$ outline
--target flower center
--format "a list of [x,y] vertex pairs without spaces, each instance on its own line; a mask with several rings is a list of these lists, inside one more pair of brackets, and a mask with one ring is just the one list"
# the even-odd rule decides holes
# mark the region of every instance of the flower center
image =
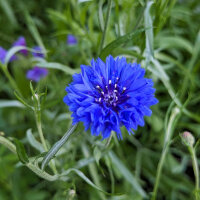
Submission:
[[[99,93],[100,93],[100,97],[95,99],[97,101],[95,102],[101,103],[105,102],[107,106],[116,107],[118,103],[121,103],[122,101],[127,99],[128,97],[127,95],[123,95],[126,89],[124,86],[123,89],[120,89],[117,84],[118,83],[112,84],[111,80],[109,80],[109,84],[106,87],[104,91],[98,84],[96,87],[97,88]],[[118,79],[117,80],[118,82]]]

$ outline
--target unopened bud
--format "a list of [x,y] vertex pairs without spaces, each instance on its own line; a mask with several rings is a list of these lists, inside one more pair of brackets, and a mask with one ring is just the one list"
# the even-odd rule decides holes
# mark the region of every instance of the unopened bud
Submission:
[[0,131],[0,136],[4,136],[5,134],[5,133]]
[[35,93],[33,97],[32,95],[32,100],[34,100],[34,98],[38,100],[39,98],[38,94]]
[[181,134],[182,141],[183,141],[185,145],[193,147],[192,146],[194,145],[195,141],[194,137],[193,136],[190,132],[186,131]]
[[71,200],[72,198],[73,200],[76,194],[75,190],[71,189],[69,192],[69,199]]

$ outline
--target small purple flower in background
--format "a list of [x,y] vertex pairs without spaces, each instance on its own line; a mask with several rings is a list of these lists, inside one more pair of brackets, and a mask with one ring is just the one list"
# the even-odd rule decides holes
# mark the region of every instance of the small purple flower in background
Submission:
[[44,68],[42,68],[35,66],[33,69],[29,70],[28,70],[26,75],[27,79],[32,80],[36,82],[37,82],[42,78],[46,77],[48,73],[48,70]]
[[67,44],[69,45],[73,45],[77,44],[77,39],[74,35],[70,34],[67,36]]
[[[20,36],[13,44],[13,48],[15,46],[22,46],[26,47],[26,41],[24,37]],[[20,50],[20,53],[24,54],[24,56],[27,56],[28,52],[26,49],[22,49],[24,50]]]
[[133,133],[132,129],[136,131],[138,126],[144,126],[144,116],[150,116],[152,112],[149,107],[159,102],[154,96],[155,90],[153,87],[153,81],[150,79],[144,78],[145,73],[145,69],[141,68],[140,64],[134,63],[127,63],[125,57],[120,58],[118,57],[114,60],[113,56],[108,56],[105,64],[99,57],[95,63],[94,58],[91,62],[91,66],[81,65],[81,74],[73,74],[73,82],[66,88],[67,94],[63,100],[68,105],[73,117],[73,125],[79,122],[83,122],[86,130],[91,129],[91,134],[97,136],[101,134],[104,139],[109,137],[112,131],[116,132],[118,139],[122,139],[120,127],[125,126],[129,133]]
[[0,61],[3,65],[5,63],[5,59],[7,52],[4,48],[0,47]]
[[34,52],[32,52],[32,55],[37,58],[37,57],[42,58],[46,57],[45,56],[43,52],[42,53],[42,48],[38,46],[34,46],[36,47],[33,47]]
[[[0,48],[0,62],[3,64],[5,64],[5,59],[7,54],[7,50],[1,47]],[[18,58],[14,55],[13,55],[10,60],[11,61],[15,60]]]

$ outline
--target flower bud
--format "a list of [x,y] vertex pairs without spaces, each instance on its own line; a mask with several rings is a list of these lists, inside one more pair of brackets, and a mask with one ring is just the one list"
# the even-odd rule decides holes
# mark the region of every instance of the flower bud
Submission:
[[32,100],[34,100],[34,97],[37,101],[39,99],[39,95],[35,93],[33,97],[32,95]]
[[76,194],[75,190],[71,189],[70,191],[69,189],[69,198],[70,200],[74,199],[74,198]]
[[5,135],[3,131],[2,133],[0,130],[0,136],[4,136]]
[[183,141],[185,145],[193,147],[192,146],[194,145],[195,141],[194,137],[193,136],[190,132],[186,131],[181,134],[182,141]]

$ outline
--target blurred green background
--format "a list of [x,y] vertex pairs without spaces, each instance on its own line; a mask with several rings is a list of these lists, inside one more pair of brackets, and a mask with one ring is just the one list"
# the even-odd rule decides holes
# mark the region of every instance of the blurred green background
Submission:
[[[63,101],[66,86],[71,82],[73,73],[80,72],[80,64],[89,64],[92,58],[100,57],[104,60],[110,53],[114,56],[126,56],[129,62],[138,62],[147,70],[146,75],[155,81],[156,96],[159,100],[158,104],[152,107],[153,114],[150,118],[146,117],[146,126],[139,129],[131,136],[123,129],[123,140],[119,142],[114,135],[109,145],[99,137],[92,137],[89,132],[85,132],[81,124],[59,152],[54,161],[59,174],[71,168],[79,169],[78,173],[71,171],[63,180],[49,181],[39,177],[20,162],[18,156],[9,151],[5,146],[0,144],[0,200],[36,200],[51,199],[56,200],[73,199],[83,200],[87,199],[94,200],[108,199],[113,200],[138,200],[151,198],[156,178],[157,167],[163,151],[166,147],[166,134],[170,135],[167,141],[171,144],[166,154],[164,163],[159,182],[157,199],[176,200],[185,200],[194,199],[195,181],[191,158],[186,146],[182,143],[179,134],[186,130],[190,131],[198,141],[200,130],[200,58],[200,0],[159,0],[155,1],[135,0],[112,0],[112,4],[103,49],[100,49],[109,1],[103,0],[64,0],[56,1],[50,0],[30,1],[22,0],[0,0],[0,46],[9,49],[14,41],[20,36],[26,37],[27,47],[31,48],[36,45],[44,47],[47,52],[46,61],[34,60],[31,55],[24,57],[19,55],[19,59],[9,64],[7,68],[19,89],[18,95],[31,105],[34,105],[28,79],[26,79],[26,71],[36,65],[49,68],[49,75],[38,83],[32,83],[38,94],[47,91],[46,98],[42,98],[43,102],[41,114],[42,126],[48,148],[58,141],[69,128],[71,123],[70,113]],[[15,89],[1,69],[0,72],[0,134],[12,141],[15,137],[23,144],[30,161],[38,160],[41,146],[33,111],[27,108],[19,102],[14,94]],[[78,40],[77,45],[68,45],[66,39],[68,34],[73,34]],[[111,195],[109,195],[93,188],[97,186]],[[197,159],[200,154],[198,145],[196,149]],[[49,166],[46,170],[49,174],[53,174]],[[86,177],[93,183],[88,185]],[[80,176],[80,172],[84,172],[84,176]]]

